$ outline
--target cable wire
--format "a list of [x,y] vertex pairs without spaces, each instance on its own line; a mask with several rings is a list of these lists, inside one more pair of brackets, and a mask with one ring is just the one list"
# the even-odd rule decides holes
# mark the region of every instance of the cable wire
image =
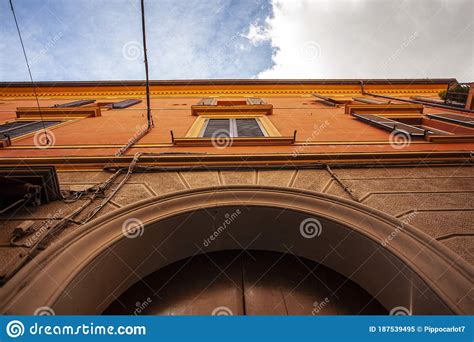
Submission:
[[32,88],[36,101],[42,124],[45,137],[46,144],[49,145],[49,139],[41,110],[36,90],[36,85],[34,82],[32,75],[31,70],[26,52],[18,23],[13,5],[12,0],[9,0],[15,23],[20,41],[23,53],[26,63],[31,83],[32,83]]

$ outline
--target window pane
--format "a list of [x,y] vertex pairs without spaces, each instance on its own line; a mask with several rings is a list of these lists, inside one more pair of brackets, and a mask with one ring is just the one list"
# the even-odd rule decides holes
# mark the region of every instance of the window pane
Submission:
[[247,98],[247,104],[252,105],[261,105],[266,104],[265,101],[264,102],[261,98],[251,97],[249,98]]
[[[6,134],[12,138],[18,136],[38,130],[43,128],[43,123],[40,121],[16,121],[6,124],[0,125],[0,135],[2,136]],[[51,126],[63,122],[61,121],[44,121],[44,127]]]
[[263,137],[264,135],[257,121],[258,120],[253,118],[249,118],[247,119],[236,119],[237,131],[238,137]]
[[207,125],[204,132],[202,136],[205,137],[212,137],[214,133],[215,134],[219,134],[219,133],[226,134],[230,136],[230,120],[228,119],[208,119]]
[[129,99],[125,100],[118,102],[112,104],[112,108],[116,109],[120,109],[127,108],[131,106],[142,102],[142,100],[138,99]]
[[198,103],[198,105],[214,105],[216,101],[216,99],[214,98],[205,98],[201,99]]
[[88,104],[94,103],[96,101],[94,100],[78,100],[80,101],[75,101],[67,103],[54,105],[54,107],[58,108],[77,107],[82,106]]

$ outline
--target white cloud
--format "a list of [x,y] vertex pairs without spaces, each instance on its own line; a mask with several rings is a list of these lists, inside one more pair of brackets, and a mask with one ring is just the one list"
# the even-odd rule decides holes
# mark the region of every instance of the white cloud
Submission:
[[[19,1],[15,9],[19,20],[34,79],[38,81],[144,79],[144,70],[142,49],[141,14],[139,2],[126,0],[76,0],[39,2],[31,1]],[[258,22],[269,15],[271,7],[263,0],[240,2],[233,2],[226,0],[190,1],[159,0],[146,2],[147,44],[150,79],[246,78],[251,78],[271,65],[271,47],[269,42],[259,42],[259,31],[254,32],[255,46],[242,36],[252,22]],[[28,77],[15,26],[8,2],[0,1],[0,36],[0,48],[8,53],[0,54],[0,81],[26,81]]]
[[462,81],[472,81],[474,77],[473,72],[474,56],[473,45],[474,27],[470,13],[474,11],[474,3],[470,0],[398,0],[384,1],[362,0],[308,0],[304,1],[282,0],[272,0],[273,16],[267,19],[264,26],[250,25],[247,37],[253,44],[269,39],[273,48],[273,66],[259,73],[257,78],[416,78],[455,77]]
[[248,32],[244,35],[243,33],[242,36],[248,39],[254,46],[256,46],[260,43],[265,41],[270,40],[269,31],[267,28],[261,26],[256,23],[252,23],[249,27]]

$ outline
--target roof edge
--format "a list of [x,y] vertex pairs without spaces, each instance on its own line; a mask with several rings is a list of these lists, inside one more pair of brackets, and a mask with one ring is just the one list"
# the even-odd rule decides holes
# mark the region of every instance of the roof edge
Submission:
[[[424,79],[204,79],[182,80],[151,80],[149,85],[165,86],[202,85],[264,85],[268,84],[295,85],[359,85],[361,81],[365,84],[377,84],[381,85],[402,84],[448,84],[457,82],[456,78],[434,78],[432,79],[426,78]],[[35,82],[37,87],[83,87],[92,86],[96,87],[101,86],[145,86],[145,80],[103,80],[101,81],[45,81]],[[31,82],[0,82],[0,88],[12,88],[16,87],[20,88],[32,86]]]

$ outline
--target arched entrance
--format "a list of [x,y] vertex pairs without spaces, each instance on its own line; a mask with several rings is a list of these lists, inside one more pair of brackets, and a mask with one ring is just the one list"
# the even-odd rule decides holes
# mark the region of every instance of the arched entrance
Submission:
[[283,188],[252,186],[234,186],[192,190],[141,201],[103,216],[73,232],[51,246],[25,267],[3,287],[0,293],[0,302],[5,303],[3,313],[31,314],[40,306],[50,306],[58,314],[99,314],[135,283],[146,276],[175,262],[199,254],[230,250],[256,250],[288,253],[317,262],[347,278],[357,284],[389,310],[396,307],[404,307],[414,314],[437,314],[468,313],[473,309],[472,300],[466,295],[471,287],[472,268],[443,246],[417,230],[392,217],[362,205],[329,195]]
[[388,314],[387,310],[375,299],[355,283],[324,266],[307,259],[290,254],[249,250],[237,250],[201,254],[174,263],[155,272],[133,285],[111,304],[104,314],[111,315],[122,314],[129,315],[325,315]]

